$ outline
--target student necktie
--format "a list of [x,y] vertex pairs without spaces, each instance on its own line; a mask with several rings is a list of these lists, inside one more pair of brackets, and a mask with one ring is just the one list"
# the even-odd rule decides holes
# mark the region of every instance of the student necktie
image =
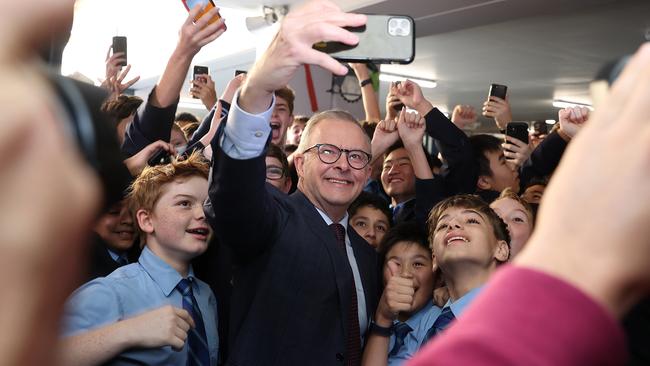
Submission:
[[120,267],[128,264],[128,259],[123,255],[122,255],[117,258],[116,262]]
[[[349,305],[348,317],[349,331],[346,341],[346,348],[347,360],[346,365],[360,365],[361,359],[360,328],[358,318],[358,302],[354,278],[352,275],[352,292],[351,301]],[[338,245],[348,259],[345,241],[345,229],[342,224],[334,223],[330,225],[335,234]]]
[[422,344],[423,345],[436,335],[438,334],[448,327],[451,322],[455,319],[450,307],[444,307],[441,313],[436,320],[432,326],[427,332]]
[[201,313],[193,293],[190,280],[186,279],[182,279],[176,287],[182,295],[182,301],[183,309],[187,310],[194,320],[195,326],[188,331],[187,344],[188,342],[188,359],[187,366],[210,366],[210,358],[206,335]]
[[394,346],[388,356],[396,356],[399,351],[404,344],[405,338],[413,329],[407,324],[403,322],[399,322],[394,326],[395,342]]

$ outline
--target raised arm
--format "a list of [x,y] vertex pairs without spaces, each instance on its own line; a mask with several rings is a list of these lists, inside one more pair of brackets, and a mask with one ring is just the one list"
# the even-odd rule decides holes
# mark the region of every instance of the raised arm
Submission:
[[209,20],[217,12],[215,8],[195,22],[194,21],[200,10],[199,5],[191,10],[186,20],[181,28],[178,43],[169,60],[166,68],[141,111],[137,113],[127,130],[122,150],[126,157],[131,157],[151,143],[158,140],[169,141],[180,93],[186,78],[193,57],[200,51],[202,47],[213,41],[223,33],[223,19],[207,26]]
[[417,110],[426,119],[426,133],[435,140],[446,165],[442,174],[448,196],[463,193],[474,193],[478,176],[471,146],[468,138],[465,133],[429,102],[424,98],[421,88],[414,82],[407,80],[398,86],[399,99],[408,107]]
[[212,141],[213,160],[211,185],[209,189],[210,202],[206,207],[206,215],[222,242],[232,247],[239,258],[251,260],[265,249],[281,218],[277,213],[280,198],[266,190],[265,165],[263,153],[271,130],[269,125],[274,101],[274,91],[288,84],[301,65],[306,63],[317,64],[337,74],[344,74],[348,69],[329,56],[313,49],[313,44],[324,39],[353,44],[358,41],[358,37],[341,27],[365,24],[366,16],[343,13],[334,3],[326,1],[312,1],[289,13],[284,19],[277,34],[266,51],[249,72],[244,84],[234,99],[225,125]]
[[349,65],[354,71],[360,84],[362,98],[365,114],[366,121],[377,122],[381,119],[377,94],[374,89],[373,84],[370,78],[370,74],[367,65],[362,63],[350,63]]

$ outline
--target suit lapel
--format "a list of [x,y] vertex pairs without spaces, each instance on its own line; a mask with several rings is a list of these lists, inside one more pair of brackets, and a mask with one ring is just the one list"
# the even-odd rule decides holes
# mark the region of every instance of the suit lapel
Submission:
[[307,225],[317,239],[315,243],[307,243],[307,245],[322,245],[326,248],[334,273],[339,295],[339,304],[343,334],[347,334],[348,326],[346,321],[349,305],[351,301],[352,282],[350,280],[353,278],[351,269],[346,255],[340,249],[337,244],[334,232],[329,228],[313,204],[298,190],[291,195],[291,199],[297,204]]

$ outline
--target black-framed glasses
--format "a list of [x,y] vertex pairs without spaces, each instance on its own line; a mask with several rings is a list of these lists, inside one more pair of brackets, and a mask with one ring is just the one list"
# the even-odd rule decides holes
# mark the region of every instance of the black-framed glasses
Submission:
[[266,166],[266,178],[272,180],[278,180],[284,177],[284,169],[280,167],[271,165]]
[[332,164],[338,161],[342,153],[345,152],[349,166],[354,169],[359,170],[364,168],[371,162],[371,154],[361,150],[353,150],[343,149],[331,144],[315,144],[315,145],[305,150],[305,153],[313,149],[317,149],[317,155],[322,162],[326,164]]

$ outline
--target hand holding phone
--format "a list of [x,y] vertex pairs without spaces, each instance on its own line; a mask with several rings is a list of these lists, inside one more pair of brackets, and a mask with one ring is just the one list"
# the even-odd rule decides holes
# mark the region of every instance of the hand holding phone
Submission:
[[[194,20],[195,22],[197,21],[211,10],[217,7],[212,0],[182,0],[183,3],[188,12],[195,8],[196,6],[201,5],[202,8],[199,14]],[[221,19],[221,16],[218,12],[207,24],[213,24]],[[224,26],[220,27],[226,30],[226,26],[224,22]]]
[[529,134],[528,130],[529,128],[528,123],[524,122],[509,122],[506,127],[506,135],[514,138],[527,144],[529,143]]

